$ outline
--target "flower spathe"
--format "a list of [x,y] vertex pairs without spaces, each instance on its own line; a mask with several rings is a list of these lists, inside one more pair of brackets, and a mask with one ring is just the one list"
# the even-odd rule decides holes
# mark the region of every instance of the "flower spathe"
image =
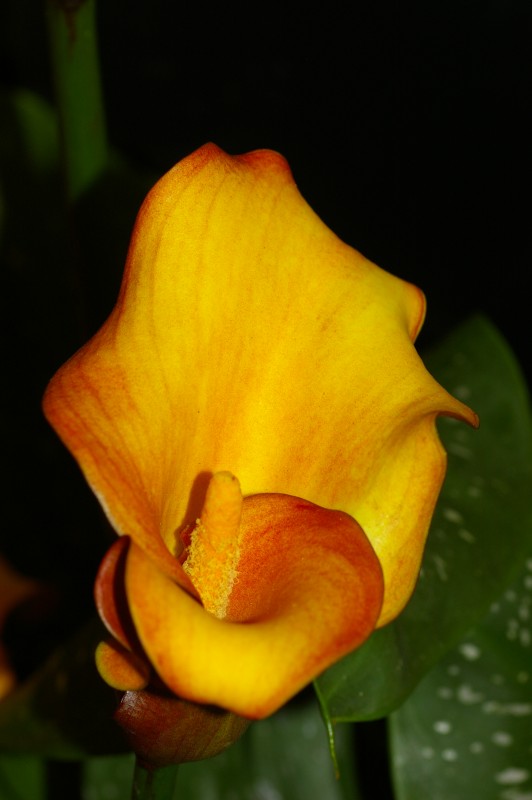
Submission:
[[321,222],[301,197],[285,161],[278,154],[262,150],[233,158],[208,144],[177,164],[148,194],[136,222],[119,299],[104,327],[53,377],[44,399],[47,417],[72,452],[118,533],[128,535],[105,558],[97,583],[98,608],[116,642],[99,653],[101,672],[117,688],[140,690],[148,678],[129,656],[139,656],[178,697],[195,703],[212,704],[254,719],[271,713],[322,670],[361,643],[375,627],[393,619],[406,604],[416,580],[427,530],[445,471],[445,455],[435,429],[435,416],[445,413],[475,424],[475,415],[438,385],[425,369],[412,344],[424,318],[424,297],[418,289],[384,272],[342,242]]

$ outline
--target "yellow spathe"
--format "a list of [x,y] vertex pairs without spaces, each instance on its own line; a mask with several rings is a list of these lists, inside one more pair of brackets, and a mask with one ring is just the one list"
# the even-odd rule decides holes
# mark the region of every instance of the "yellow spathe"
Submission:
[[[386,273],[339,240],[319,219],[301,197],[283,157],[265,150],[231,158],[213,145],[206,145],[175,166],[148,194],[136,222],[119,299],[104,327],[53,377],[44,401],[47,417],[73,453],[118,533],[132,537],[125,558],[123,589],[142,648],[168,687],[187,700],[216,704],[251,717],[270,713],[316,674],[402,611],[415,585],[427,531],[445,471],[446,458],[435,429],[435,416],[444,413],[477,424],[475,415],[438,385],[425,369],[412,344],[424,318],[424,297],[418,289]],[[183,541],[183,529],[205,529],[205,496],[212,476],[221,473],[237,476],[243,494],[241,544],[236,549],[233,580],[216,596],[217,565],[205,569],[205,546]],[[262,526],[272,517],[282,557],[277,578],[264,586],[256,572],[267,569],[269,554]],[[256,673],[268,652],[278,677],[263,686]],[[356,597],[365,610],[366,622],[341,610]],[[99,605],[105,620],[118,618],[108,591]],[[198,603],[209,584],[211,614]],[[313,520],[310,536],[301,520],[308,512]],[[107,623],[112,633],[122,635],[122,624]],[[364,554],[359,565],[350,547]],[[319,630],[317,654],[312,629]],[[273,601],[276,592],[290,602]]]

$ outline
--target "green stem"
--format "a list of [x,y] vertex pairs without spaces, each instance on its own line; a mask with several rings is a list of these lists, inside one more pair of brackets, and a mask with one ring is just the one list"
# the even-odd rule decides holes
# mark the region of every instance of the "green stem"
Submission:
[[63,148],[67,195],[70,203],[74,203],[107,166],[108,153],[105,119],[98,57],[95,12],[96,0],[47,0],[49,40]]
[[175,796],[175,791],[178,769],[177,765],[151,770],[145,768],[137,760],[135,766],[132,791],[131,800],[172,800]]

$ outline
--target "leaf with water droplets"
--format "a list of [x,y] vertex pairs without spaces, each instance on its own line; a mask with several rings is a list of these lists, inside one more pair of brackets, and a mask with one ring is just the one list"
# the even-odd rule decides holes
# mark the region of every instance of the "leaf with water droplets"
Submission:
[[399,711],[391,716],[391,743],[397,800],[449,800],[469,800],[472,796],[486,800],[532,800],[532,671],[531,648],[532,610],[532,558],[527,558],[523,569],[515,582],[493,605],[485,620],[469,632],[464,640],[433,669]]
[[527,543],[525,533],[532,525],[530,487],[532,483],[532,422],[525,384],[512,354],[499,333],[484,318],[476,317],[455,330],[442,345],[425,359],[429,369],[444,386],[469,404],[480,415],[481,427],[477,432],[454,420],[441,419],[440,432],[449,456],[448,474],[432,524],[419,581],[412,599],[403,614],[392,624],[377,632],[358,650],[340,661],[319,678],[316,685],[325,715],[334,720],[360,720],[385,716],[399,706],[423,677],[487,611],[490,604],[510,582],[524,560]]

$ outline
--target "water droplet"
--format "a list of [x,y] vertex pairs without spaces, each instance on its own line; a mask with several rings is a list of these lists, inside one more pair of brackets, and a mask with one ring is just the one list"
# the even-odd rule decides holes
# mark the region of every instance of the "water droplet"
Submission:
[[475,692],[471,686],[464,684],[458,688],[457,693],[457,699],[462,703],[466,705],[472,705],[480,702],[484,699],[484,695],[479,692]]
[[450,522],[458,524],[463,524],[464,519],[461,513],[454,509],[447,507],[443,509],[443,516]]
[[463,528],[462,528],[458,530],[458,535],[461,539],[470,544],[474,543],[476,541],[476,537],[469,531]]
[[497,745],[503,747],[509,746],[513,741],[512,735],[505,731],[497,731],[493,733],[491,738],[492,742]]
[[443,720],[439,720],[434,723],[433,728],[435,732],[444,735],[450,733],[452,727],[449,721]]
[[481,652],[480,648],[476,645],[472,643],[463,643],[459,648],[462,655],[466,660],[471,661],[477,660],[480,656]]
[[255,784],[253,796],[257,798],[257,800],[282,800],[282,797],[276,788],[265,779],[261,779]]
[[457,760],[458,758],[458,753],[453,749],[449,748],[442,751],[441,755],[442,759],[449,762],[453,762]]
[[520,633],[519,634],[519,640],[522,646],[526,647],[530,646],[531,641],[531,637],[530,630],[526,629],[521,629]]
[[482,707],[483,711],[487,714],[507,715],[520,717],[532,714],[532,704],[528,703],[501,703],[494,701],[487,701]]
[[434,555],[432,560],[436,569],[436,572],[441,581],[444,582],[448,580],[446,561],[442,557],[438,555]]
[[524,792],[520,789],[512,788],[503,791],[500,795],[500,800],[532,800],[532,792]]
[[505,785],[513,785],[521,783],[527,780],[530,775],[529,771],[525,769],[514,767],[510,767],[495,775],[495,779],[497,783]]

